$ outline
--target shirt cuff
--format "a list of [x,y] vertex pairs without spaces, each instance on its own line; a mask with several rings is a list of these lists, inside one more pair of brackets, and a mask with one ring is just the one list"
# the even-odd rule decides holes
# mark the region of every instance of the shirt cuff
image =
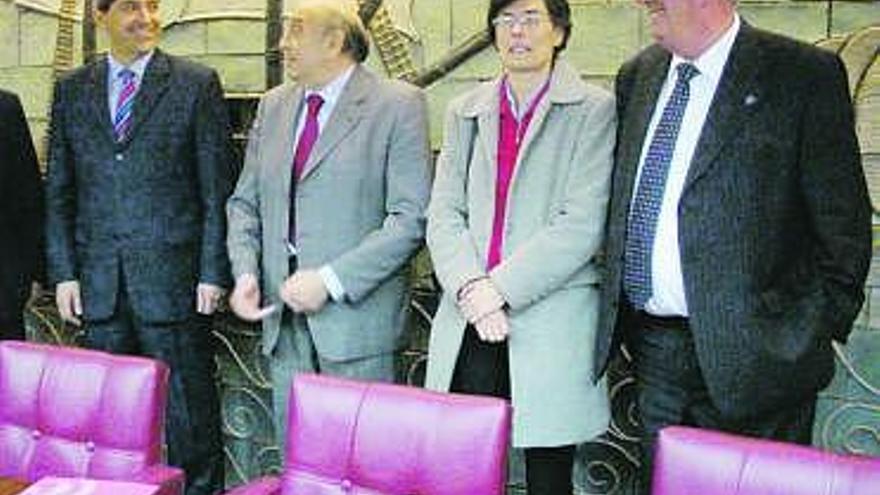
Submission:
[[322,279],[327,290],[334,302],[341,302],[345,296],[345,290],[337,275],[330,265],[325,265],[319,269],[318,274]]

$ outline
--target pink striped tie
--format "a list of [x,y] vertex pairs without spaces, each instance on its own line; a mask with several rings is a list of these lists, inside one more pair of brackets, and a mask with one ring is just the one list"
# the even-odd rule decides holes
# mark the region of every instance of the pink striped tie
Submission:
[[132,122],[132,111],[136,89],[135,73],[128,69],[124,69],[118,74],[122,81],[122,88],[117,99],[113,123],[115,136],[118,142],[123,141],[126,137],[131,128]]

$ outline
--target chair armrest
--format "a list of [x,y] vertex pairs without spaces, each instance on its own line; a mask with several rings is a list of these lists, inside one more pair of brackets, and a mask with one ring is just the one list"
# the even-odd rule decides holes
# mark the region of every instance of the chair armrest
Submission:
[[185,481],[184,472],[179,468],[159,464],[150,466],[132,476],[131,481],[147,484],[156,485],[160,487],[156,495],[183,495]]
[[251,481],[243,485],[238,486],[227,492],[225,495],[279,495],[281,492],[281,481],[279,477],[263,477]]

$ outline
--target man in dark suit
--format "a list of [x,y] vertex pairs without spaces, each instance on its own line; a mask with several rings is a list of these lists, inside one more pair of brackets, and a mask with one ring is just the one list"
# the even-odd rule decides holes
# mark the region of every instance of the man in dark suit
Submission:
[[110,55],[70,73],[57,84],[53,101],[47,190],[47,234],[49,275],[56,288],[56,299],[62,318],[74,324],[84,323],[88,346],[123,353],[142,353],[165,361],[172,369],[166,429],[170,462],[185,469],[188,495],[216,492],[222,488],[223,468],[218,403],[209,316],[213,313],[229,278],[226,252],[224,204],[234,182],[227,118],[219,79],[214,71],[156,50],[160,29],[157,0],[98,0],[95,14],[98,25],[106,30],[110,43]]
[[618,141],[608,228],[606,284],[597,340],[596,376],[603,374],[616,336],[627,342],[634,358],[641,420],[644,427],[645,474],[650,475],[652,447],[658,430],[668,424],[684,424],[809,444],[817,391],[827,385],[834,371],[832,341],[844,342],[863,301],[863,287],[871,253],[870,209],[855,133],[845,71],[836,55],[752,27],[739,19],[732,0],[643,0],[657,45],[649,47],[621,68],[616,85],[619,115]]
[[32,281],[37,280],[42,266],[43,194],[37,161],[27,121],[18,97],[11,93],[0,90],[0,166],[0,339],[24,339],[24,327],[22,311],[30,293]]

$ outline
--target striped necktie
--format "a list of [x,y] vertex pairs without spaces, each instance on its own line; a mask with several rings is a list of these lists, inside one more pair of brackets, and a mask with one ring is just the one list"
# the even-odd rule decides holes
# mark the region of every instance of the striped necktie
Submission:
[[115,136],[118,142],[123,141],[127,136],[132,124],[132,113],[134,100],[137,88],[135,73],[129,69],[124,69],[119,72],[118,76],[121,80],[122,87],[116,102],[113,124]]
[[681,124],[690,95],[689,81],[700,72],[693,64],[683,63],[677,66],[677,78],[675,86],[656,127],[643,164],[636,194],[631,206],[626,235],[624,269],[624,290],[631,304],[637,309],[642,310],[653,294],[652,267],[653,244],[667,177]]

